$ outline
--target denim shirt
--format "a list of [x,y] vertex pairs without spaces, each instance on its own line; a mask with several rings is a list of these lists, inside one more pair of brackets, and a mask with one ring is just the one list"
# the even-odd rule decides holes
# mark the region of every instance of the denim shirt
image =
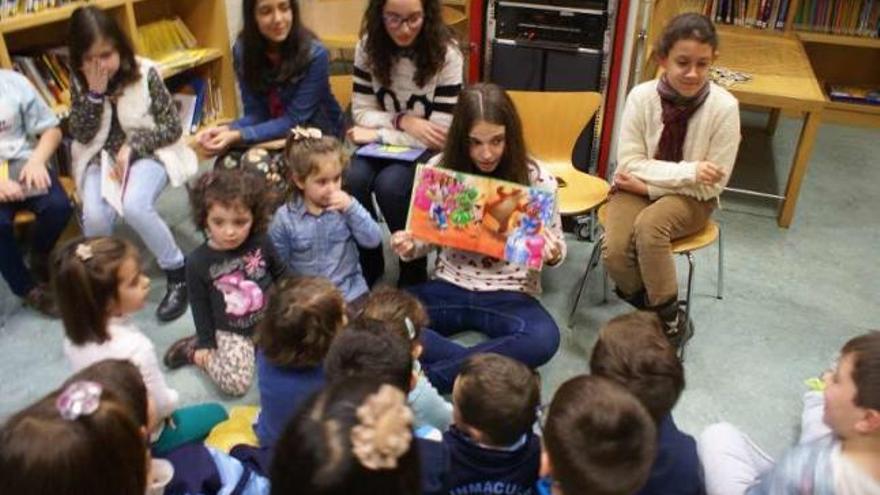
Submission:
[[269,234],[279,259],[296,275],[324,276],[332,281],[349,302],[368,291],[359,261],[357,245],[367,248],[378,247],[381,242],[381,231],[379,226],[362,205],[355,198],[344,212],[325,210],[317,216],[309,213],[301,197],[297,196],[294,200],[280,207],[275,214],[269,229]]
[[242,60],[244,56],[242,44],[237,40],[233,48],[236,74],[240,89],[244,115],[230,125],[230,128],[240,130],[244,143],[256,143],[283,137],[292,128],[299,125],[307,125],[320,128],[324,133],[341,136],[343,131],[343,116],[341,108],[330,91],[329,80],[329,51],[316,39],[311,42],[310,63],[303,73],[281,84],[278,88],[280,98],[284,105],[284,115],[272,119],[269,112],[269,99],[267,93],[260,93],[248,87],[244,79]]

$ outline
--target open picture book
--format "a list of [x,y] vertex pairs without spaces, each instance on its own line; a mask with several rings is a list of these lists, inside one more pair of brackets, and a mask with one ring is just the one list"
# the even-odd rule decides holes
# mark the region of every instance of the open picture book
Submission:
[[417,239],[435,244],[478,253],[536,269],[542,268],[545,238],[543,232],[554,216],[556,205],[555,193],[546,190],[484,176],[462,173],[447,169],[419,164],[416,170],[406,229]]

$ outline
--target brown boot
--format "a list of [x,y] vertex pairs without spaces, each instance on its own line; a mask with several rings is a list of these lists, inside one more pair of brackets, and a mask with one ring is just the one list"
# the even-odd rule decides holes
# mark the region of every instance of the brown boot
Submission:
[[24,296],[23,301],[24,305],[32,308],[46,316],[55,319],[60,318],[60,312],[53,294],[46,286],[41,284],[36,286],[32,289]]
[[695,331],[693,323],[686,313],[685,306],[683,301],[672,301],[672,302],[651,308],[657,313],[664,325],[664,333],[672,345],[678,349],[679,355],[682,356],[684,347],[693,336]]

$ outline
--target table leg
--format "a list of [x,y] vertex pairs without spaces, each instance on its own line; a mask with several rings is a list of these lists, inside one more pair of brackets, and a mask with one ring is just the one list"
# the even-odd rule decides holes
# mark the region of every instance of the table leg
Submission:
[[807,112],[795,152],[785,191],[785,197],[778,218],[778,224],[782,227],[788,228],[792,221],[802,181],[805,175],[821,118],[821,113],[816,111]]
[[777,127],[781,111],[781,109],[777,108],[770,109],[767,124],[766,131],[768,135],[772,136],[775,134]]

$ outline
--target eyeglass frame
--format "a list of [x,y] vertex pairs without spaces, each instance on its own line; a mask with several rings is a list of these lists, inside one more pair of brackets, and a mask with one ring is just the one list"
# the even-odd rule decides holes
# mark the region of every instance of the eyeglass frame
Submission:
[[383,12],[382,17],[384,25],[391,30],[397,30],[402,28],[404,24],[412,31],[416,30],[423,24],[425,15],[424,12],[417,12],[405,17],[395,13],[389,13]]

